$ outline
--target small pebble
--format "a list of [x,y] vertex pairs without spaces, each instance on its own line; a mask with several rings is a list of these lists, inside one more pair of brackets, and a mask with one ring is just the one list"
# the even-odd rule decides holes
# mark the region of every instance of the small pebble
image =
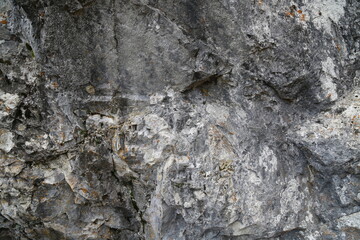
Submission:
[[91,94],[92,95],[96,94],[95,93],[95,89],[92,85],[88,85],[86,88],[87,93]]

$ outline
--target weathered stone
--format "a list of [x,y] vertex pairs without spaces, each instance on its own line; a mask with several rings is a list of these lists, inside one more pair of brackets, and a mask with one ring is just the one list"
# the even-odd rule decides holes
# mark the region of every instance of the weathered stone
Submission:
[[241,239],[359,239],[360,183],[360,73],[359,2],[352,0],[301,1],[167,0],[46,0],[1,0],[0,8],[0,239]]
[[6,152],[10,152],[11,150],[15,145],[14,140],[13,142],[13,137],[14,137],[13,133],[5,129],[0,129],[0,149]]

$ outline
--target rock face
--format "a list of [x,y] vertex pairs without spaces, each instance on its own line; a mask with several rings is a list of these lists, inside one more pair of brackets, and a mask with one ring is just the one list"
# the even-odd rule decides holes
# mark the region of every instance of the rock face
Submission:
[[309,239],[360,239],[360,61],[360,2],[356,0],[269,1],[263,0],[177,0],[0,0],[0,239],[56,240],[61,239],[165,239]]

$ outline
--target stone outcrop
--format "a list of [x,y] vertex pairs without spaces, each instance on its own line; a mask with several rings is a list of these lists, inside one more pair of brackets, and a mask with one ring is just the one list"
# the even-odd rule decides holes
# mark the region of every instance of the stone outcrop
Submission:
[[262,0],[204,0],[0,0],[0,240],[115,239],[215,239],[360,239],[360,66],[359,59],[360,37],[360,2],[355,0],[272,1]]

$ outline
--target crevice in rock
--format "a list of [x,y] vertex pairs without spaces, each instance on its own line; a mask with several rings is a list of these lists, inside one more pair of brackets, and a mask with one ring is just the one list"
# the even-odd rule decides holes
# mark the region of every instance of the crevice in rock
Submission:
[[213,82],[217,81],[218,78],[222,76],[223,75],[217,74],[211,75],[207,77],[199,79],[198,80],[199,73],[194,73],[194,76],[195,82],[192,83],[186,87],[181,92],[185,94],[188,93],[188,92],[200,87],[205,84],[210,83],[208,82]]

